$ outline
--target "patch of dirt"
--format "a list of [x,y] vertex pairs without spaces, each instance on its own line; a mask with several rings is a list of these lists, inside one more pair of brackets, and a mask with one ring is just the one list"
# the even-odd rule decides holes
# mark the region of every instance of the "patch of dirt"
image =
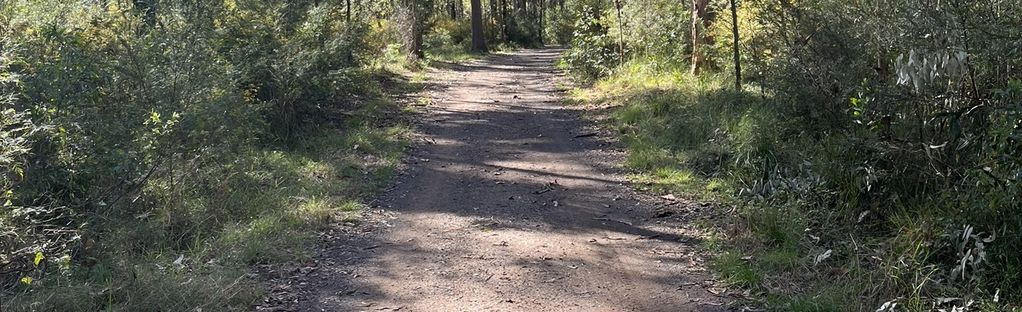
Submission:
[[560,50],[538,49],[500,55],[430,73],[431,80],[440,85],[419,118],[418,137],[404,174],[379,199],[361,225],[341,227],[323,234],[321,251],[311,263],[298,264],[273,276],[270,296],[256,310],[301,311],[726,311],[737,298],[712,279],[698,246],[705,235],[689,222],[713,207],[685,201],[635,194],[620,167],[624,152],[598,130],[580,120],[578,108],[564,107],[556,84],[562,77],[553,67]]

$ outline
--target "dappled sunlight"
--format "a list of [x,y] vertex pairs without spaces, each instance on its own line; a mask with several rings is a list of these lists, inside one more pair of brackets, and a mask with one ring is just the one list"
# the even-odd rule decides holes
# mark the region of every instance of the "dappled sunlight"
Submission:
[[322,275],[331,287],[309,290],[319,294],[307,303],[309,308],[346,309],[473,310],[629,310],[662,311],[714,310],[719,303],[700,292],[693,296],[688,288],[700,288],[707,279],[700,254],[693,248],[703,241],[703,233],[658,221],[647,204],[638,201],[618,163],[620,156],[606,152],[609,143],[601,140],[578,119],[579,111],[562,106],[554,84],[558,78],[549,68],[557,54],[556,50],[531,50],[485,60],[451,67],[451,71],[465,75],[440,84],[450,84],[425,107],[419,143],[412,153],[413,164],[405,177],[377,203],[386,218],[378,235],[363,236],[335,247],[344,250],[326,253],[346,273]]
[[1015,311],[1022,305],[1022,89],[1022,1],[462,0],[319,1],[239,0],[0,0],[0,312],[15,311],[581,311]]

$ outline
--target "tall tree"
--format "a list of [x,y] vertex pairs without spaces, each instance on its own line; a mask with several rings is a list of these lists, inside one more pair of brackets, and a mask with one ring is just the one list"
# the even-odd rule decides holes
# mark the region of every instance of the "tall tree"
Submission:
[[741,86],[742,82],[741,71],[740,52],[739,47],[740,41],[738,23],[736,0],[730,0],[731,7],[733,42],[733,53],[735,72],[735,84],[736,92],[741,92]]
[[702,50],[704,45],[709,45],[713,43],[713,37],[704,31],[709,28],[713,19],[713,13],[708,9],[709,0],[693,0],[692,7],[692,18],[691,31],[692,35],[691,74],[699,74],[705,65],[706,60]]
[[546,9],[548,5],[547,0],[540,0],[539,11],[539,33],[538,35],[540,44],[545,46],[545,35],[546,27],[545,23],[546,17]]
[[618,25],[618,45],[619,59],[621,63],[623,63],[625,54],[624,45],[624,30],[622,14],[622,0],[614,0]]
[[422,48],[424,27],[423,23],[425,12],[419,0],[398,0],[395,7],[395,16],[401,32],[404,52],[408,60],[413,63],[425,56]]
[[471,0],[471,20],[472,42],[472,50],[475,52],[487,52],[487,47],[485,41],[483,30],[482,15],[482,9],[481,0]]

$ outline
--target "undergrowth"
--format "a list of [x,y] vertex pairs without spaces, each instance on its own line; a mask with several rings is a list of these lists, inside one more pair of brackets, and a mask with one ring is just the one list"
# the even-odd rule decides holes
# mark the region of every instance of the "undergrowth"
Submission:
[[[695,77],[676,67],[663,67],[652,61],[636,60],[619,67],[590,87],[573,90],[568,101],[598,113],[617,132],[630,151],[627,164],[634,172],[632,179],[639,187],[658,193],[718,202],[723,207],[736,207],[735,214],[711,225],[715,237],[708,246],[718,254],[711,266],[724,282],[749,291],[751,303],[779,311],[821,311],[874,310],[897,303],[897,309],[917,311],[967,306],[974,310],[1018,310],[1022,290],[1018,286],[1017,251],[1002,250],[1018,241],[1018,230],[1010,230],[1015,219],[988,219],[960,207],[980,194],[997,195],[983,184],[961,185],[919,196],[909,171],[879,179],[867,172],[887,165],[863,166],[886,162],[896,167],[897,154],[880,154],[861,132],[812,133],[822,127],[786,110],[786,102],[796,100],[749,83],[740,95],[733,90],[733,80],[713,74]],[[894,196],[890,201],[878,201],[868,196],[880,187]],[[1000,259],[977,263],[968,254],[982,253],[983,260]],[[994,200],[1005,210],[1017,209],[1017,205]],[[974,229],[982,224],[985,230]]]
[[396,96],[421,90],[422,85],[407,80],[377,60],[390,39],[386,23],[344,19],[338,3],[249,1],[245,2],[162,2],[158,12],[147,2],[18,1],[0,3],[0,168],[0,311],[239,311],[251,309],[262,295],[261,278],[251,270],[258,265],[272,266],[309,259],[317,233],[327,226],[358,222],[366,199],[390,179],[406,143],[408,128]]
[[297,145],[286,148],[253,148],[244,150],[232,163],[222,165],[210,173],[210,188],[169,189],[170,181],[154,181],[143,191],[151,195],[162,194],[180,202],[172,211],[125,215],[112,215],[94,221],[94,227],[105,230],[83,240],[96,246],[88,251],[91,263],[71,264],[62,258],[52,264],[73,266],[60,270],[49,270],[61,275],[37,276],[32,284],[4,293],[0,301],[6,311],[111,311],[246,310],[262,295],[259,280],[250,274],[250,266],[259,264],[301,263],[309,258],[317,233],[328,225],[358,222],[364,209],[363,200],[388,182],[403,152],[409,128],[395,119],[401,108],[382,94],[376,94],[338,124],[327,124],[309,131]]

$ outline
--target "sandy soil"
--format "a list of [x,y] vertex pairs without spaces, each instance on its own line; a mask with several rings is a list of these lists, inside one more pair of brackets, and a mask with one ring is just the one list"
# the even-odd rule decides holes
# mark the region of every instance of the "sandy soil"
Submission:
[[298,268],[272,290],[281,310],[319,311],[726,311],[725,299],[707,272],[698,247],[702,234],[688,223],[704,205],[636,194],[629,185],[620,164],[624,154],[608,137],[579,118],[580,112],[562,104],[558,82],[562,79],[553,66],[560,50],[540,49],[495,56],[431,73],[430,80],[437,85],[419,119],[418,136],[404,174],[375,203],[366,221],[355,229],[336,229],[324,234],[323,248],[315,260]]

